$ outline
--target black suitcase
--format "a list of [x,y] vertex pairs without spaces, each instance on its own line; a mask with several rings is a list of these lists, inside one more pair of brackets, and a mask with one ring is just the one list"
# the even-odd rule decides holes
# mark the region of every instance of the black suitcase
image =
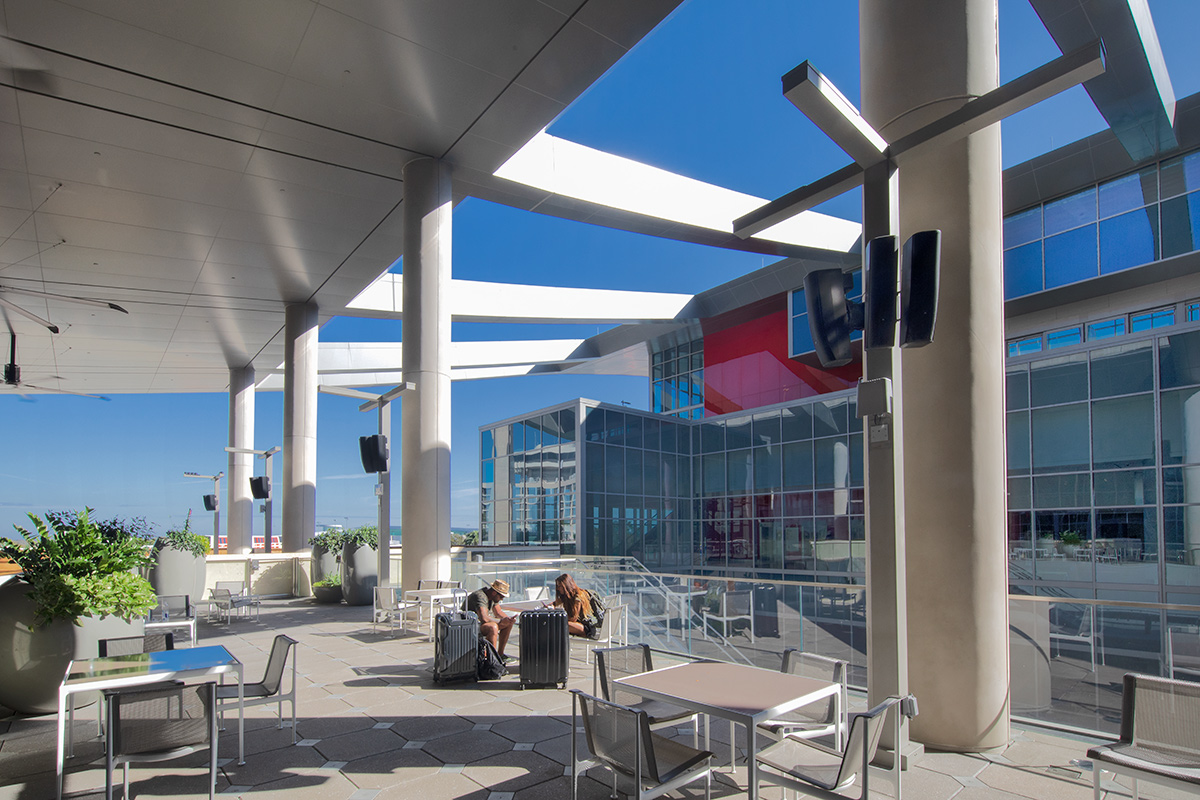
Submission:
[[480,624],[477,616],[472,612],[444,612],[436,615],[434,625],[435,634],[434,681],[440,683],[463,680],[476,680],[477,672],[478,641]]
[[523,612],[519,617],[520,633],[520,688],[559,686],[565,688],[569,670],[569,638],[566,612],[561,609],[537,609]]
[[760,584],[753,586],[753,614],[754,636],[759,637],[779,637],[777,587],[772,584]]

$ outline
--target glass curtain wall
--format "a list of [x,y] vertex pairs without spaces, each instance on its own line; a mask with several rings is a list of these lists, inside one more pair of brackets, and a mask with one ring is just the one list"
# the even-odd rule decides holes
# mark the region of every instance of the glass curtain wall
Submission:
[[1192,604],[1200,602],[1200,329],[1163,336],[1146,336],[1079,347],[1066,354],[1009,360],[1007,379],[1008,492],[1009,496],[1008,549],[1012,591],[1087,598]]
[[651,408],[654,412],[685,419],[700,419],[704,413],[704,365],[703,340],[697,340],[652,352]]

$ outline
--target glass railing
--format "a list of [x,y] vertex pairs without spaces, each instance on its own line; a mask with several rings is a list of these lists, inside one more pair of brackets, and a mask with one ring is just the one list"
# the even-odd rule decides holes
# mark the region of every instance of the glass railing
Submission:
[[[670,654],[748,663],[772,669],[779,667],[784,649],[792,647],[849,661],[851,686],[862,689],[867,685],[865,587],[848,583],[747,579],[743,576],[704,576],[651,572],[633,559],[580,556],[547,560],[470,563],[461,566],[467,585],[482,585],[498,578],[508,581],[518,598],[553,591],[554,578],[567,571],[581,587],[609,597],[609,606],[625,605],[629,640]],[[1173,659],[1178,677],[1200,680],[1200,606],[1010,594],[1011,712],[1015,718],[1043,725],[1116,735],[1120,724],[1122,675],[1128,671],[1169,676]],[[1192,670],[1179,672],[1181,662]]]

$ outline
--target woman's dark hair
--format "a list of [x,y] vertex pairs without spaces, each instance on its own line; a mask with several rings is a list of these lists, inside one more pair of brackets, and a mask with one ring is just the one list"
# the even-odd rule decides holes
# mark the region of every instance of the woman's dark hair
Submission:
[[556,600],[560,603],[571,619],[577,619],[577,608],[580,602],[579,595],[580,589],[569,574],[563,573],[555,581]]

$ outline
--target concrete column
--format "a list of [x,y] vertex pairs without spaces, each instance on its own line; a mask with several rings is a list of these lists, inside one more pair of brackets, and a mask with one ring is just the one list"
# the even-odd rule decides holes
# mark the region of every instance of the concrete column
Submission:
[[401,584],[405,590],[415,588],[419,579],[448,579],[450,558],[450,434],[451,392],[449,352],[451,319],[448,298],[451,274],[452,202],[450,168],[437,159],[421,158],[404,165],[403,238],[403,380],[415,384],[415,390],[404,392],[402,403],[401,453],[402,457],[401,485],[402,541]]
[[318,320],[317,306],[312,303],[294,303],[285,307],[285,335],[282,500],[282,547],[284,552],[295,552],[306,549],[309,539],[315,531],[316,475]]
[[[229,453],[227,470],[228,480],[226,509],[228,553],[239,553],[252,546],[252,537],[254,505],[249,486],[249,479],[253,474],[253,453]],[[243,449],[254,449],[255,385],[255,369],[251,366],[230,369],[228,446]]]
[[[1005,509],[1004,372],[1000,130],[995,126],[916,160],[905,161],[899,172],[899,218],[901,242],[916,230],[935,228],[943,230],[941,288],[935,343],[925,348],[902,351],[904,508],[907,538],[908,680],[922,712],[912,725],[912,738],[937,749],[972,751],[1005,745],[1009,734],[1008,608],[1004,526]],[[998,86],[997,0],[859,0],[863,116],[890,141]]]

